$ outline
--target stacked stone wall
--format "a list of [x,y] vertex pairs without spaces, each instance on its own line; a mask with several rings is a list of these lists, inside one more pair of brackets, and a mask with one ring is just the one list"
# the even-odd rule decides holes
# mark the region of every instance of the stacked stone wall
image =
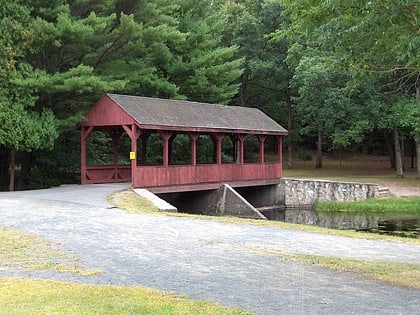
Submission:
[[378,193],[378,186],[375,184],[343,182],[337,182],[325,180],[295,179],[287,178],[283,178],[281,184],[284,188],[284,199],[286,207],[295,206],[307,206],[312,204],[317,201],[355,201],[364,200],[377,197]]

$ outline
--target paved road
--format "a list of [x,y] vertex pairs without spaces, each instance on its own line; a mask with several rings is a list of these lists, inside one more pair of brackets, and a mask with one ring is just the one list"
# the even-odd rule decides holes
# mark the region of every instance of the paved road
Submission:
[[129,214],[106,203],[106,195],[113,191],[126,188],[126,185],[114,185],[68,186],[45,190],[8,193],[0,193],[0,226],[12,226],[59,243],[62,249],[78,256],[83,267],[102,270],[101,275],[86,277],[49,271],[26,273],[13,269],[0,269],[0,276],[25,276],[102,284],[141,285],[188,295],[193,298],[210,300],[251,310],[259,314],[419,314],[420,290],[398,287],[364,279],[356,275],[331,271],[298,262],[285,261],[263,251],[273,249],[291,253],[311,253],[335,256],[418,263],[420,259],[420,246],[408,244],[353,239],[278,228],[220,223],[216,221],[155,215]]

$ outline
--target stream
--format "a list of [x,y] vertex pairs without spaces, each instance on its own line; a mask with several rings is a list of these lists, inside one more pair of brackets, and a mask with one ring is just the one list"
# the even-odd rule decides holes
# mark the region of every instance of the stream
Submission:
[[381,214],[375,215],[368,215],[336,214],[323,214],[317,213],[312,210],[306,210],[298,209],[288,210],[286,209],[284,213],[284,222],[312,225],[334,229],[347,229],[356,231],[391,235],[414,238],[420,238],[420,216],[408,215],[403,215],[399,216],[393,215],[385,215]]

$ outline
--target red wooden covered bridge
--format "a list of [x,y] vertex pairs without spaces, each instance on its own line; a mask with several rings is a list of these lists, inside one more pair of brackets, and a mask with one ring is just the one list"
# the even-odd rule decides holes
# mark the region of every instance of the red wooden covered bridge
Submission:
[[[285,129],[257,108],[231,106],[113,94],[105,94],[87,114],[86,119],[79,125],[81,132],[81,184],[120,182],[131,182],[134,188],[147,188],[153,192],[171,192],[193,190],[215,189],[225,182],[234,186],[254,186],[278,183],[282,173],[282,137],[288,134]],[[110,161],[105,165],[90,165],[87,156],[89,152],[89,140],[93,132],[100,132],[110,138]],[[127,152],[119,152],[125,150],[121,144],[125,135],[128,146]],[[176,154],[183,150],[184,154]]]

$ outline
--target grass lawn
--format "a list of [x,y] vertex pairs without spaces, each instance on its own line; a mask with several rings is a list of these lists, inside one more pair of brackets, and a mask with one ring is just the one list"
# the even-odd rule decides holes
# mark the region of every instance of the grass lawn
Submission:
[[9,315],[40,314],[63,314],[67,315],[92,314],[172,314],[207,314],[211,315],[218,314],[252,314],[235,308],[225,307],[212,302],[194,301],[185,297],[146,288],[136,287],[106,286],[99,286],[83,284],[73,284],[65,282],[9,278],[0,278],[0,313]]
[[389,162],[387,156],[369,155],[350,155],[342,158],[341,160],[336,157],[325,157],[323,160],[323,167],[318,169],[314,168],[315,160],[303,161],[294,158],[292,169],[288,169],[286,160],[283,164],[283,176],[295,178],[322,179],[341,181],[372,183],[384,186],[399,186],[409,188],[416,188],[420,190],[420,180],[416,179],[415,170],[410,168],[407,160],[405,164],[406,168],[403,178],[398,178],[394,169],[390,168]]
[[409,215],[420,216],[420,197],[401,197],[397,198],[377,199],[371,199],[363,201],[349,202],[342,202],[328,201],[318,202],[314,204],[314,208],[317,212],[334,214],[335,213],[340,213],[374,215],[382,214],[391,215]]
[[68,272],[86,276],[93,276],[99,274],[100,270],[92,270],[84,268],[78,263],[77,258],[59,250],[58,245],[43,239],[35,235],[22,232],[22,231],[12,228],[0,227],[0,267],[10,267],[22,269],[26,271],[45,269],[54,270],[60,272]]

